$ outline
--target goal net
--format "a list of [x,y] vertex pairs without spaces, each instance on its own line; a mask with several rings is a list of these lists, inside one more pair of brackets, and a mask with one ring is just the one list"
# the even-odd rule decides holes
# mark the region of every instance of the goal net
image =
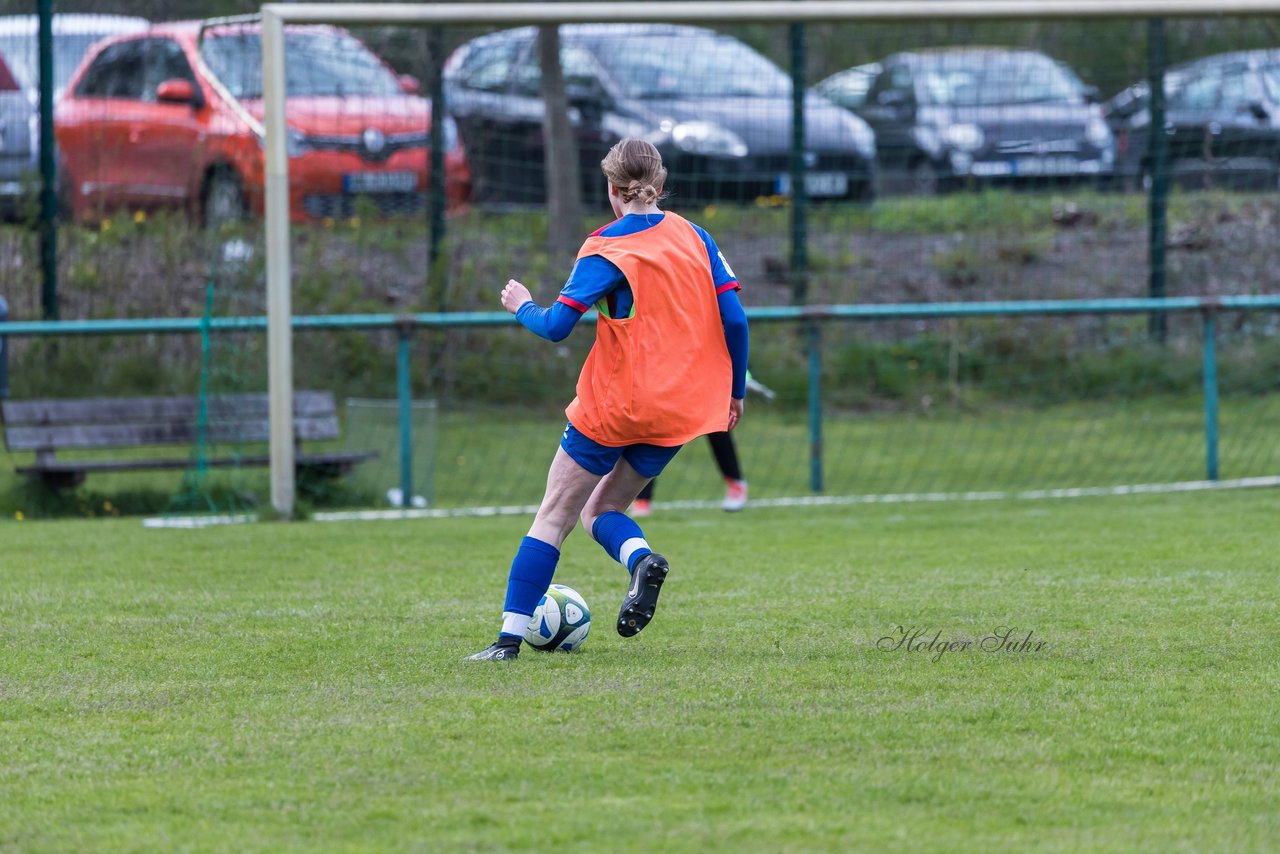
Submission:
[[[878,305],[1095,300],[1096,312],[937,317],[885,314],[874,321],[756,322],[751,370],[778,394],[771,404],[752,400],[736,440],[753,497],[998,495],[1193,483],[1263,482],[1280,468],[1263,425],[1275,416],[1276,312],[1266,303],[1215,314],[1211,333],[1199,312],[1110,311],[1110,299],[1264,294],[1273,289],[1280,144],[1261,131],[1280,103],[1277,3],[1019,3],[993,2],[589,4],[267,5],[255,30],[262,65],[223,68],[232,85],[261,95],[264,233],[272,423],[272,503],[286,511],[294,497],[289,395],[303,375],[350,388],[363,363],[387,387],[392,333],[292,331],[291,317],[373,307],[394,313],[491,312],[508,277],[523,280],[545,306],[566,282],[577,240],[611,220],[597,163],[614,140],[637,135],[658,143],[670,172],[664,205],[705,227],[717,240],[752,311],[795,305]],[[438,401],[433,504],[441,508],[535,503],[591,332],[590,323],[556,345],[476,315],[454,314],[414,332],[411,388],[416,397]],[[702,449],[686,449],[660,487],[659,500],[714,500],[720,480]]]

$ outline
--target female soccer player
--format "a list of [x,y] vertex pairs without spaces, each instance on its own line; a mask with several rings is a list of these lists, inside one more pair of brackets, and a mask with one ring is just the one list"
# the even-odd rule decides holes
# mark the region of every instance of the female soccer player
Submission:
[[593,233],[582,246],[569,279],[551,308],[537,307],[525,286],[511,279],[501,293],[501,304],[532,332],[551,341],[562,341],[592,303],[599,311],[596,340],[578,379],[576,399],[566,408],[568,423],[551,466],[541,506],[511,565],[500,634],[494,644],[468,658],[475,660],[516,659],[530,616],[552,580],[563,542],[579,520],[594,539],[632,574],[616,621],[619,635],[632,637],[650,623],[670,564],[650,548],[639,526],[624,512],[648,481],[658,475],[684,444],[701,435],[732,429],[743,415],[748,347],[747,321],[736,293],[739,283],[709,233],[677,215],[657,208],[667,173],[657,149],[647,141],[626,138],[614,146],[601,163],[616,221]]

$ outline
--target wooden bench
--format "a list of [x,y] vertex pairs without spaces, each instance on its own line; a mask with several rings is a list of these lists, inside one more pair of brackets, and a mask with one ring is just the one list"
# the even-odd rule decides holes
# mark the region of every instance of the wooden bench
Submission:
[[[60,451],[153,447],[181,445],[193,450],[199,437],[200,399],[196,396],[165,397],[5,400],[0,407],[3,416],[5,443],[10,452],[35,452],[33,464],[14,467],[18,473],[43,480],[46,485],[56,489],[79,485],[89,473],[191,468],[199,464],[193,453],[181,456],[99,459],[59,459]],[[295,463],[298,471],[331,478],[350,471],[354,464],[377,457],[377,451],[326,451],[302,453],[301,442],[337,440],[341,434],[332,392],[304,391],[294,394]],[[269,440],[269,399],[264,393],[210,395],[206,400],[205,447],[259,445]],[[210,456],[203,461],[207,467],[267,466],[271,458],[264,452]]]

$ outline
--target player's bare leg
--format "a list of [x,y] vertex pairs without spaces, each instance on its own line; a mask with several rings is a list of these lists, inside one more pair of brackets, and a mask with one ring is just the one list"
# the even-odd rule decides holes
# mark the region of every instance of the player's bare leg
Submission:
[[584,469],[562,448],[558,448],[550,468],[545,493],[534,521],[529,529],[528,536],[536,538],[559,548],[578,521],[580,514],[585,519],[585,510],[603,483],[613,476],[613,472],[603,478]]
[[549,473],[542,503],[513,563],[503,615],[503,628],[496,643],[468,658],[472,660],[513,660],[518,657],[523,631],[533,606],[551,581],[561,545],[578,521],[580,513],[602,478],[584,469],[561,448],[557,448]]

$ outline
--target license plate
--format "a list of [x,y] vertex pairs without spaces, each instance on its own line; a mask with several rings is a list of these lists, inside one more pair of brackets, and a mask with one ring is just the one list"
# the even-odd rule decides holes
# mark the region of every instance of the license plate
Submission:
[[1067,175],[1074,174],[1080,171],[1079,163],[1076,159],[1067,157],[1024,157],[1013,160],[1013,174],[1029,176],[1042,175]]
[[415,191],[418,187],[418,175],[413,172],[365,172],[346,174],[343,178],[343,190],[347,193],[390,193]]
[[[805,174],[805,186],[807,194],[810,198],[829,197],[840,197],[848,194],[848,177],[845,173],[837,172],[817,172]],[[788,173],[778,177],[776,184],[778,195],[791,195],[791,177]]]

